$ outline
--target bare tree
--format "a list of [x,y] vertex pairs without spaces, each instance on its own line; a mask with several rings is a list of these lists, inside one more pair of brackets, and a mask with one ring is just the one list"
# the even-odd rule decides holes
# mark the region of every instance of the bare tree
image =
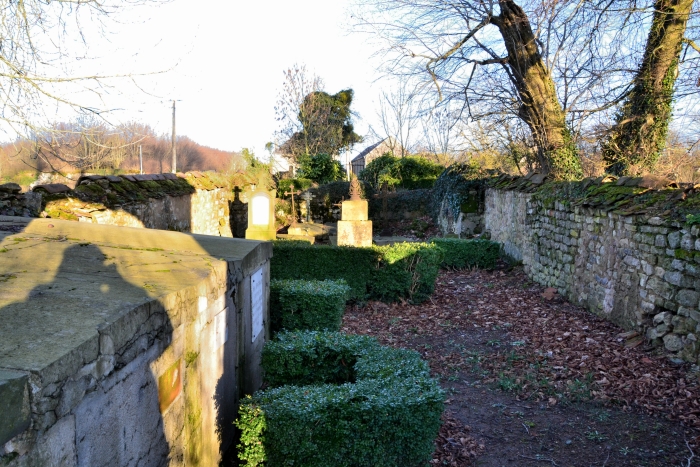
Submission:
[[611,172],[620,175],[626,175],[645,170],[653,170],[666,144],[669,123],[671,118],[675,84],[684,40],[689,44],[694,44],[684,37],[688,20],[692,10],[693,0],[655,0],[653,10],[653,15],[643,58],[635,77],[633,86],[617,116],[616,123],[603,147],[603,156]]
[[[295,134],[303,134],[304,122],[314,119],[320,118],[319,113],[323,111],[322,107],[314,104],[313,98],[307,101],[307,96],[312,96],[317,92],[323,91],[324,85],[323,80],[315,75],[309,75],[305,65],[295,64],[290,68],[284,71],[284,79],[282,88],[279,92],[275,109],[275,116],[280,126],[275,135],[276,145],[284,151],[286,143],[292,140]],[[292,165],[296,163],[296,159],[299,155],[293,148],[289,148],[288,154],[291,158]],[[307,154],[313,149],[309,147],[309,141],[304,140],[304,150]]]
[[85,75],[74,72],[76,63],[85,63],[91,58],[90,41],[105,36],[121,11],[137,5],[167,0],[0,0],[0,118],[4,123],[4,130],[25,136],[38,131],[52,130],[50,122],[57,112],[70,111],[88,115],[102,115],[108,110],[99,105],[104,92],[115,92],[112,79],[119,78],[133,79],[134,75],[109,76],[89,73]]
[[[458,117],[463,120],[487,120],[492,123],[505,123],[516,118],[528,127],[540,168],[550,171],[558,178],[578,178],[582,173],[576,150],[578,134],[598,124],[594,119],[610,121],[617,107],[632,89],[639,59],[643,55],[653,4],[636,0],[525,0],[518,2],[507,0],[474,1],[446,0],[438,3],[427,0],[359,0],[362,4],[356,16],[358,29],[372,34],[383,42],[384,71],[393,75],[414,77],[433,84],[435,100],[460,102],[462,109]],[[692,52],[687,60],[681,56],[680,76],[692,69],[698,58],[694,48],[685,47]],[[686,79],[681,95],[686,96],[698,90],[688,88]]]
[[419,124],[418,107],[418,94],[415,88],[406,80],[400,80],[396,86],[389,91],[384,90],[380,92],[378,116],[380,120],[381,129],[370,128],[378,139],[386,141],[387,145],[395,156],[404,157],[412,152],[414,142],[412,138],[414,131]]

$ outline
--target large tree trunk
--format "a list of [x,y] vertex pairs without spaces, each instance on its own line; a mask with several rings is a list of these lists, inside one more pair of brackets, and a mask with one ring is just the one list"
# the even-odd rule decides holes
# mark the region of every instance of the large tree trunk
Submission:
[[521,7],[511,0],[499,0],[501,14],[491,20],[498,27],[504,40],[508,55],[506,65],[521,100],[519,115],[530,128],[538,149],[538,158],[541,168],[558,179],[570,180],[582,178],[582,170],[575,146],[572,142],[570,132],[566,124],[565,114],[557,97],[553,80],[544,63],[538,48],[527,16]]
[[634,85],[617,116],[616,122],[603,146],[603,156],[609,172],[619,175],[635,175],[643,171],[652,171],[665,146],[669,123],[671,116],[674,86],[678,71],[678,63],[687,22],[694,0],[657,0],[654,5],[655,9],[643,59],[634,81]]

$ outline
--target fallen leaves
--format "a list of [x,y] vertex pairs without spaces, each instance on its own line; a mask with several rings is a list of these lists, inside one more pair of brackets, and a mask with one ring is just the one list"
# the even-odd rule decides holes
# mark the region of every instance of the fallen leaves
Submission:
[[636,332],[627,332],[585,310],[563,300],[553,288],[544,289],[528,280],[522,270],[507,271],[444,271],[438,276],[435,293],[427,303],[415,306],[406,304],[380,305],[374,302],[363,308],[349,308],[344,319],[343,331],[374,335],[386,344],[418,349],[430,363],[434,373],[446,376],[467,368],[474,362],[459,347],[460,338],[482,336],[483,352],[491,352],[479,362],[481,369],[490,371],[492,382],[501,375],[519,382],[519,397],[542,400],[553,406],[563,398],[577,400],[590,398],[638,408],[651,413],[682,421],[687,427],[700,430],[700,388],[696,379],[688,373],[688,365],[674,365],[664,355],[655,355],[642,345],[645,339]]
[[484,449],[484,445],[477,442],[469,433],[471,428],[464,425],[455,418],[449,411],[445,411],[442,416],[442,425],[435,443],[437,446],[430,464],[443,466],[460,467],[470,464]]

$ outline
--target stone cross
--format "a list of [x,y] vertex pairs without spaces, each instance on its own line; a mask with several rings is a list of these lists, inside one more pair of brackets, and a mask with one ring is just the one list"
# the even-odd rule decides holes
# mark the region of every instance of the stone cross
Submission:
[[311,221],[311,208],[310,204],[311,200],[316,197],[309,191],[305,191],[301,197],[305,202],[306,216],[306,223],[310,223]]
[[375,194],[373,198],[382,199],[382,226],[383,230],[382,235],[389,235],[392,233],[388,231],[388,206],[387,199],[395,197],[398,195],[395,193],[390,193],[386,182],[383,182],[379,194]]
[[293,220],[292,225],[293,225],[297,224],[296,213],[294,199],[294,195],[298,195],[302,193],[301,191],[302,190],[294,191],[294,185],[290,185],[290,191],[288,192],[283,193],[285,197],[291,195],[292,210]]

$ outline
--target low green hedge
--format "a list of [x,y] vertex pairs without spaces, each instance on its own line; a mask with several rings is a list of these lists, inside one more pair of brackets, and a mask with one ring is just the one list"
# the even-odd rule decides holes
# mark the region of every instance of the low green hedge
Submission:
[[471,267],[476,267],[486,269],[493,269],[500,256],[500,244],[489,240],[479,239],[433,238],[430,242],[442,250],[444,257],[442,264],[445,267],[460,269]]
[[442,250],[433,244],[423,243],[398,243],[390,246],[362,248],[313,245],[303,242],[277,241],[274,246],[271,262],[271,278],[276,279],[304,279],[309,280],[344,279],[351,288],[349,298],[357,300],[374,299],[389,302],[405,299],[417,304],[427,299],[433,291],[442,258]]
[[274,241],[273,256],[271,260],[271,278],[276,279],[335,280],[344,279],[350,288],[349,298],[362,300],[366,298],[368,282],[373,268],[376,263],[376,254],[369,248],[336,247],[325,245],[312,245],[307,242],[281,241]]
[[272,279],[270,285],[270,302],[271,330],[275,334],[283,329],[292,330],[316,330],[339,331],[345,305],[351,289],[343,279],[318,281],[314,280],[282,280]]
[[376,268],[372,271],[371,280],[369,284],[369,297],[375,299],[386,302],[393,302],[404,298],[414,303],[420,303],[428,299],[434,290],[436,280],[443,257],[442,250],[433,244],[423,243],[397,243],[391,246],[373,247],[378,254],[379,262]]
[[401,466],[414,467],[427,465],[434,447],[433,443],[439,427],[444,395],[437,382],[429,377],[427,365],[415,351],[383,347],[370,337],[316,332],[281,333],[278,341],[267,343],[263,353],[263,366],[268,380],[273,387],[243,400],[236,425],[242,431],[238,457],[249,465],[327,467]]

